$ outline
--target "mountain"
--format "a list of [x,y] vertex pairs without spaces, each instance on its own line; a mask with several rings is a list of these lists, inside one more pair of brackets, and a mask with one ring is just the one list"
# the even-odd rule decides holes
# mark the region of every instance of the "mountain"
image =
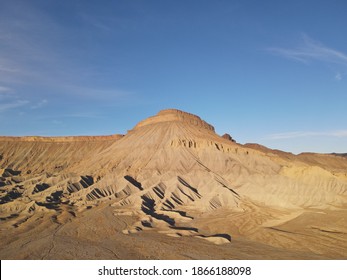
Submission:
[[347,153],[332,153],[332,155],[340,156],[345,157],[347,157]]
[[267,148],[257,144],[238,145],[228,133],[222,137],[215,133],[214,127],[195,115],[173,109],[161,111],[156,115],[140,122],[125,135],[72,137],[0,137],[0,255],[1,259],[162,259],[256,259],[347,259],[347,158],[335,155],[305,153],[297,155]]

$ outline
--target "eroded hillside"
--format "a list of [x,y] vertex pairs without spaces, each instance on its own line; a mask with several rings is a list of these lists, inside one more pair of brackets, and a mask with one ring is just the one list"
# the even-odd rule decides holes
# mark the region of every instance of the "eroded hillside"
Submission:
[[[286,259],[305,258],[347,258],[347,158],[335,155],[303,154],[297,156],[253,144],[243,146],[216,134],[212,126],[194,115],[177,110],[163,110],[155,116],[142,121],[124,136],[78,137],[45,138],[39,137],[14,138],[0,137],[0,178],[1,258],[59,258],[121,259],[134,258],[242,258],[282,258]],[[161,245],[161,249],[156,251],[153,246]]]

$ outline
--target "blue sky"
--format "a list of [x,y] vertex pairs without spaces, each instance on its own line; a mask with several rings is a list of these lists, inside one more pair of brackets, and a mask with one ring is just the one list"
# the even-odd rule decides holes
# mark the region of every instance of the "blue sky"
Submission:
[[34,0],[28,1],[0,0],[0,135],[52,135],[103,135],[125,133],[141,120],[166,108],[176,108],[196,114],[213,125],[219,135],[228,132],[240,143],[255,142],[274,148],[298,153],[304,151],[329,152],[347,152],[347,70],[346,1],[283,1],[171,0],[65,1]]

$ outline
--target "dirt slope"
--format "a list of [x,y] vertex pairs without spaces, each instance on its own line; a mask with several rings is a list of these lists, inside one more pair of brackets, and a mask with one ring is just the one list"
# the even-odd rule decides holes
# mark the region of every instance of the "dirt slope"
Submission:
[[324,258],[347,259],[347,158],[333,155],[307,154],[295,155],[253,144],[243,146],[216,134],[212,126],[194,115],[177,110],[165,110],[141,122],[124,136],[49,138],[36,137],[16,138],[0,137],[0,258],[5,259],[40,258],[73,259],[189,258],[206,259],[230,258],[315,259]]

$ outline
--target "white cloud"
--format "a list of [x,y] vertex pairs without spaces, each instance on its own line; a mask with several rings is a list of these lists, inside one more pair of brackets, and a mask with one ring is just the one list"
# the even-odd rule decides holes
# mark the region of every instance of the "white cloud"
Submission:
[[58,120],[54,120],[51,122],[55,125],[62,125],[63,123],[63,122]]
[[342,76],[341,73],[338,72],[337,74],[336,72],[335,79],[338,81],[342,80]]
[[332,136],[339,137],[347,137],[347,130],[339,130],[341,131],[336,131],[331,133],[330,135]]
[[18,70],[13,68],[9,68],[3,65],[0,65],[0,72],[6,72],[11,73],[18,72]]
[[55,87],[60,84],[67,84],[67,81],[73,81],[78,75],[72,76],[77,73],[76,68],[70,58],[66,58],[63,50],[56,46],[66,38],[68,30],[37,5],[24,2],[18,7],[9,1],[8,5],[0,9],[0,16],[1,20],[0,29],[0,83],[11,84],[14,88],[19,84],[33,85],[37,84],[44,85],[51,85]]
[[36,104],[31,106],[30,108],[33,109],[38,109],[46,105],[48,102],[46,99],[44,99],[40,101]]
[[329,137],[347,137],[347,130],[338,130],[336,131],[321,132],[313,131],[301,131],[287,132],[281,133],[271,134],[265,137],[265,139],[273,140],[290,139],[308,137],[320,137],[324,136]]
[[10,88],[2,86],[0,86],[0,100],[3,104],[4,100],[7,100],[15,98],[14,91]]
[[88,24],[102,31],[106,31],[109,32],[113,30],[106,22],[106,20],[110,20],[106,18],[99,19],[93,15],[93,16],[86,14],[88,13],[81,13],[83,12],[79,13],[79,14],[82,20],[86,22]]
[[0,112],[3,112],[11,109],[20,107],[24,106],[30,102],[26,100],[16,100],[11,102],[0,104]]
[[1,86],[0,87],[0,94],[3,93],[8,93],[12,92],[12,89],[7,87]]
[[267,50],[274,54],[276,54],[287,58],[296,60],[302,62],[307,63],[310,61],[315,60],[327,62],[337,64],[341,64],[347,66],[347,55],[340,51],[325,46],[319,42],[313,40],[306,35],[303,35],[303,42],[300,47],[292,48],[268,48]]
[[0,113],[2,113],[9,110],[17,108],[22,107],[30,103],[31,102],[27,100],[22,98],[17,95],[16,91],[11,88],[3,86],[0,86],[0,102],[1,100],[0,107]]
[[66,86],[62,86],[62,88],[65,92],[73,94],[75,96],[79,96],[84,98],[101,100],[103,101],[108,100],[112,100],[116,99],[120,101],[120,100],[124,99],[129,98],[134,95],[132,92],[126,91],[120,89],[114,88],[107,89],[103,88],[97,88],[81,86],[71,85],[64,85]]
[[[103,80],[104,75],[110,75],[113,70],[109,65],[105,68],[92,67],[88,61],[89,56],[85,59],[81,59],[86,50],[81,51],[79,42],[75,39],[68,41],[77,36],[74,31],[58,21],[38,5],[29,4],[24,1],[20,8],[10,2],[0,9],[0,17],[1,21],[0,28],[0,85],[8,85],[18,93],[23,87],[34,89],[33,91],[26,90],[26,99],[33,100],[39,100],[44,95],[39,89],[43,89],[51,95],[73,96],[83,101],[94,100],[106,103],[105,101],[123,100],[129,94],[121,89],[92,86],[96,81],[99,86],[99,79]],[[112,17],[106,18],[82,14],[78,21],[82,23],[90,25],[101,30],[107,31],[114,23]],[[71,42],[71,47],[61,48],[60,42]],[[32,109],[41,108],[44,104],[32,105]]]

